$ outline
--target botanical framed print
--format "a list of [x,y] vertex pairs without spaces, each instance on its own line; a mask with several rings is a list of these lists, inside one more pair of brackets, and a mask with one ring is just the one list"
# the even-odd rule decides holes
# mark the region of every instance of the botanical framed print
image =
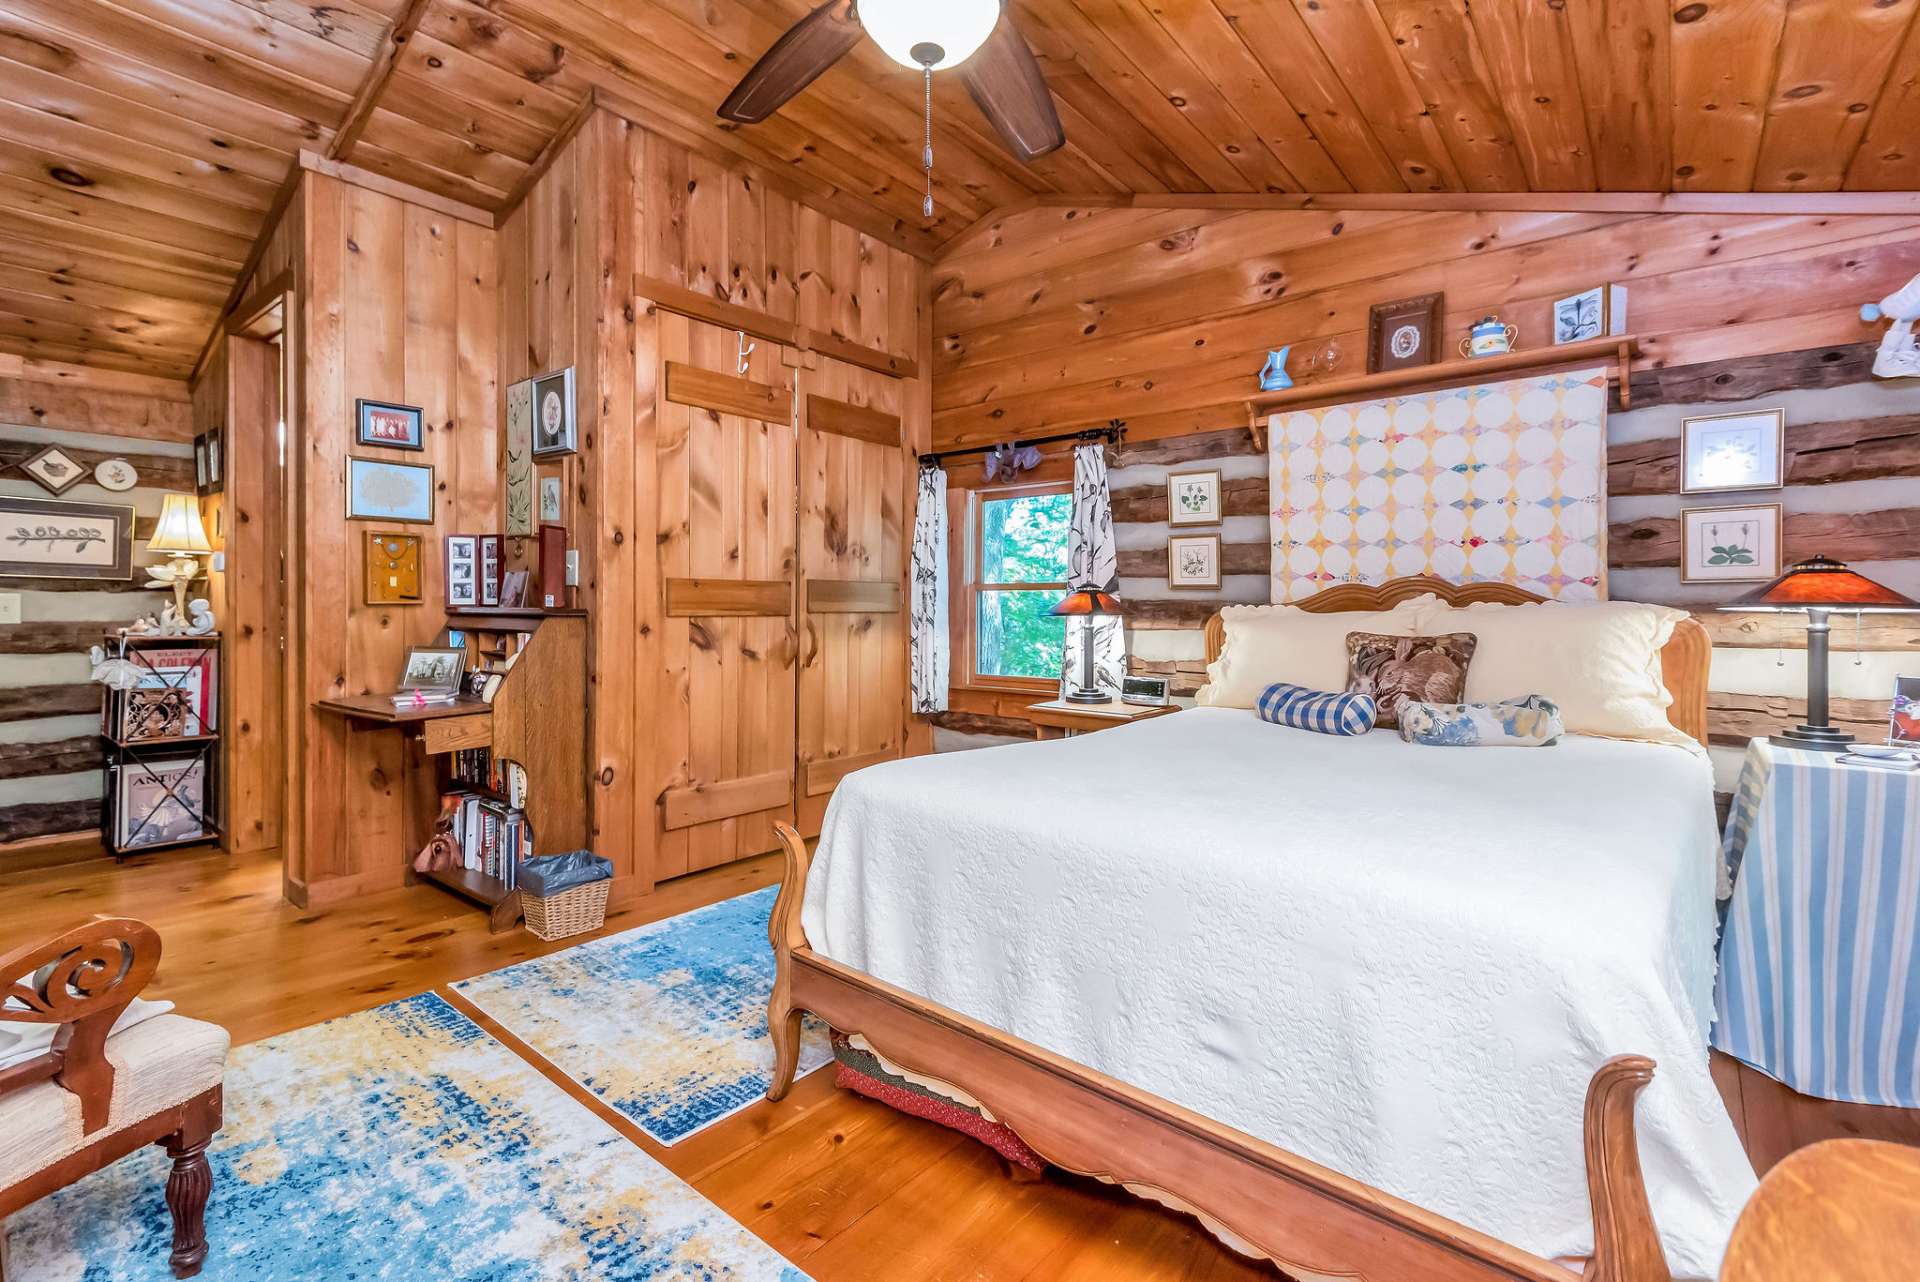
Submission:
[[480,604],[478,536],[470,535],[448,535],[445,541],[446,565],[446,603],[448,607],[472,607]]
[[422,408],[380,402],[362,398],[356,400],[356,441],[357,445],[413,450],[424,450]]
[[1173,526],[1219,524],[1222,519],[1222,473],[1218,470],[1169,473],[1167,480],[1168,523]]
[[533,457],[544,458],[572,454],[577,451],[574,368],[568,368],[539,376],[532,380],[533,420]]
[[460,691],[466,658],[464,648],[411,647],[400,682],[400,690],[456,695]]
[[1785,410],[1775,409],[1683,418],[1681,494],[1781,488],[1783,484]]
[[1436,293],[1373,306],[1370,310],[1367,371],[1373,373],[1431,364],[1439,358],[1437,344],[1444,307],[1444,295]]
[[1782,504],[1764,504],[1750,506],[1683,509],[1680,514],[1682,540],[1681,579],[1688,583],[1767,581],[1781,574]]
[[510,537],[531,535],[534,529],[533,406],[533,380],[524,380],[509,386],[506,397],[505,462],[505,534]]
[[81,464],[56,446],[47,446],[22,462],[19,466],[24,473],[52,494],[58,496],[85,478],[88,472]]
[[423,603],[421,541],[418,535],[384,532],[368,532],[365,537],[365,597],[367,605],[417,605]]
[[135,508],[128,506],[0,495],[0,576],[75,579],[125,580],[131,578]]
[[562,518],[563,484],[562,478],[558,476],[548,476],[540,478],[540,519],[542,523],[559,523]]
[[1217,590],[1221,585],[1221,538],[1216,534],[1172,535],[1168,542],[1169,588],[1176,589]]
[[1557,345],[1625,334],[1626,288],[1620,285],[1602,285],[1556,301],[1553,305],[1553,342]]
[[478,537],[479,591],[479,604],[487,608],[500,605],[500,563],[501,535],[484,535]]
[[1920,747],[1920,677],[1912,676],[1897,677],[1891,711],[1889,743]]
[[431,524],[434,518],[434,470],[431,465],[418,465],[349,457],[347,483],[347,519]]

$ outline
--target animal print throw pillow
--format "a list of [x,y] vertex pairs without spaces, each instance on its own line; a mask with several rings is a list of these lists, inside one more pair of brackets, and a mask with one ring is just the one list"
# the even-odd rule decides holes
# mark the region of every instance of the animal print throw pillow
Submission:
[[1555,743],[1564,732],[1564,722],[1558,706],[1537,693],[1521,699],[1487,703],[1441,704],[1410,700],[1400,709],[1398,730],[1403,741],[1428,746],[1546,746]]
[[1464,690],[1467,670],[1477,644],[1477,637],[1470,633],[1413,637],[1356,632],[1347,634],[1348,670],[1347,691],[1372,695],[1378,707],[1377,725],[1396,728],[1401,707],[1410,700],[1438,703],[1458,703]]

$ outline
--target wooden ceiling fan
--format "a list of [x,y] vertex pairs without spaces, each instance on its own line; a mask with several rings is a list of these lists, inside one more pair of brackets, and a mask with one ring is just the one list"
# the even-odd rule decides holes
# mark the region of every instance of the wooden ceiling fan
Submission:
[[751,69],[718,110],[723,119],[756,124],[775,112],[853,48],[863,34],[871,36],[892,59],[925,74],[930,92],[932,71],[957,66],[970,94],[1012,155],[1025,162],[1063,147],[1066,138],[1038,62],[998,0],[829,0],[790,28]]

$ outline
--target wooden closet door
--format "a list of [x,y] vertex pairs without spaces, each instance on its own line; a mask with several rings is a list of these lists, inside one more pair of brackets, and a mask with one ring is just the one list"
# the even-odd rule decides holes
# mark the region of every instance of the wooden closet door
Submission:
[[912,474],[900,416],[902,388],[895,380],[823,359],[802,374],[800,450],[800,529],[799,826],[806,835],[816,835],[833,790],[848,773],[902,755],[906,717],[908,658],[903,578],[908,545],[907,515]]
[[791,377],[778,346],[759,341],[741,373],[737,334],[664,312],[659,317],[661,367],[656,385],[659,526],[657,551],[664,602],[658,698],[640,709],[639,733],[656,736],[664,785],[656,810],[659,839],[656,877],[664,879],[777,847],[771,824],[794,818],[795,706],[795,437]]

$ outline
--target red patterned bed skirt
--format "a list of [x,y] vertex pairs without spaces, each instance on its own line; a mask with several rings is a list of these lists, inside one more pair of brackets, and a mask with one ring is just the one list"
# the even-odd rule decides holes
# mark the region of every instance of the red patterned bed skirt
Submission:
[[987,1145],[1010,1163],[1036,1173],[1043,1171],[1047,1164],[1008,1127],[987,1118],[976,1110],[887,1071],[874,1055],[852,1045],[846,1037],[836,1032],[832,1037],[833,1052],[837,1063],[836,1085],[875,1100],[898,1111],[945,1126]]

